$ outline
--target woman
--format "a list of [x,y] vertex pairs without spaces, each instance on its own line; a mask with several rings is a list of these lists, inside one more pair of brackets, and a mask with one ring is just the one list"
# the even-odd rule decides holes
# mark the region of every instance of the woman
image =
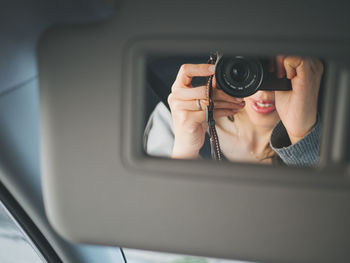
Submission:
[[[215,106],[214,111],[214,117],[216,121],[216,127],[222,151],[226,159],[234,161],[246,161],[266,163],[270,163],[277,159],[281,159],[286,165],[307,166],[317,165],[319,148],[320,126],[317,116],[317,107],[318,95],[323,68],[322,62],[315,58],[291,56],[280,56],[276,57],[275,70],[278,78],[286,77],[291,80],[292,91],[260,91],[249,97],[242,99],[229,96],[215,86],[215,80],[213,94]],[[209,76],[214,74],[215,69],[213,65],[205,64],[185,64],[180,69],[169,96],[168,101],[171,111],[171,117],[163,103],[157,106],[150,119],[145,132],[146,152],[152,155],[160,155],[186,159],[197,158],[204,145],[208,126],[205,120],[205,107],[208,103],[205,86],[192,88],[191,83],[193,76]]]

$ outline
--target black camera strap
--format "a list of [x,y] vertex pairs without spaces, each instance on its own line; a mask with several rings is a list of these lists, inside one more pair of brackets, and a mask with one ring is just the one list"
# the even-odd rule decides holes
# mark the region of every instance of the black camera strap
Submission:
[[[219,161],[223,160],[218,137],[217,132],[215,126],[215,122],[213,113],[214,111],[214,103],[212,98],[213,90],[212,83],[213,79],[213,75],[208,78],[208,79],[206,87],[206,91],[209,104],[206,108],[206,120],[208,124],[209,134],[210,138],[211,154],[213,159],[215,160],[219,160]],[[215,64],[217,58],[215,54],[212,54],[208,60],[208,64]]]

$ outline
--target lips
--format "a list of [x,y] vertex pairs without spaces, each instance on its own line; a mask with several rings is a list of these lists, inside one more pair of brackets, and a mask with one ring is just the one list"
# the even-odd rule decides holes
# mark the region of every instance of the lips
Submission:
[[270,100],[257,100],[251,99],[250,102],[250,104],[253,110],[258,113],[261,114],[268,114],[275,111],[276,110],[275,103],[274,101]]

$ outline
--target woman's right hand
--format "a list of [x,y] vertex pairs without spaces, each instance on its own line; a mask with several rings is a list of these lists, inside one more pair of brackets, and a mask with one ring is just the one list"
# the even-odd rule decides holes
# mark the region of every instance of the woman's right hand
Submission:
[[[214,65],[206,64],[185,64],[181,66],[176,79],[172,87],[172,91],[168,98],[168,102],[170,107],[173,120],[175,140],[172,154],[172,158],[197,158],[200,149],[203,145],[207,128],[208,127],[205,118],[205,108],[209,104],[206,92],[206,86],[202,86],[193,88],[191,82],[193,77],[203,77],[213,75],[215,69]],[[215,81],[213,81],[214,119],[225,116],[234,115],[239,110],[244,107],[244,100],[240,98],[234,98],[228,95],[221,90],[215,88]],[[198,109],[197,100],[200,100],[201,109]]]

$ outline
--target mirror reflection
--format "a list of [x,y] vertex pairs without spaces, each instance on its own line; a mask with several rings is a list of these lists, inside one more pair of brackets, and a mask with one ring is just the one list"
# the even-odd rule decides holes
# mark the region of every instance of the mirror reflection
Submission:
[[[148,155],[184,159],[208,158],[208,159],[269,164],[279,164],[291,166],[316,166],[319,158],[320,130],[320,88],[325,66],[320,59],[311,57],[279,55],[274,57],[259,57],[226,55],[215,53],[206,58],[202,57],[161,57],[150,59],[147,68],[147,79],[153,96],[148,95],[146,105],[149,114],[144,134],[144,149]],[[157,104],[154,98],[160,98]]]

